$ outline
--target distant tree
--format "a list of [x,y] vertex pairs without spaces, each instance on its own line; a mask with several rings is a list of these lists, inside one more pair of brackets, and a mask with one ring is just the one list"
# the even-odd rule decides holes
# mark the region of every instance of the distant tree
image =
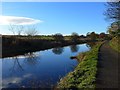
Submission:
[[25,26],[21,25],[14,25],[10,24],[9,26],[9,30],[14,34],[12,35],[21,35],[21,33],[25,30]]
[[86,38],[90,38],[90,32],[89,31],[86,35]]
[[53,35],[53,38],[57,41],[64,41],[64,36],[60,33],[55,33],[57,34]]
[[79,37],[78,33],[74,32],[71,34],[71,39],[73,42],[77,42],[78,41],[80,37]]
[[80,38],[87,38],[83,35],[81,35]]
[[95,32],[91,32],[89,35],[89,38],[91,38],[91,40],[96,40],[98,36]]
[[17,27],[17,34],[20,35],[21,35],[21,34],[25,29],[26,28],[22,25],[18,26]]
[[34,36],[38,34],[38,31],[36,29],[38,28],[34,25],[32,26],[27,27],[27,28],[24,33],[26,34],[24,35],[30,36]]
[[103,32],[99,34],[99,38],[103,38],[103,40],[106,36],[107,35]]
[[100,38],[99,37],[99,34],[95,33],[96,35],[96,39]]
[[89,36],[90,34],[90,32],[87,32],[86,36]]
[[10,23],[9,28],[9,29],[13,34],[14,36],[15,34],[15,28],[16,30],[15,25],[11,25]]

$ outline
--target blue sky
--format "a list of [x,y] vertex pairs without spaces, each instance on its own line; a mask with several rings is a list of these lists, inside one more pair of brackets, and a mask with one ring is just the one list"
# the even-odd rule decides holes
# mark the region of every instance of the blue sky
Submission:
[[[35,20],[39,20],[42,22],[36,23],[37,29],[39,32],[39,34],[50,34],[61,33],[64,35],[68,35],[72,33],[72,32],[76,32],[81,35],[82,34],[86,35],[87,32],[91,32],[93,31],[97,33],[104,32],[106,32],[109,24],[106,20],[105,22],[105,17],[103,14],[106,9],[104,4],[106,3],[104,2],[66,2],[58,2],[60,3],[54,2],[44,2],[46,3],[40,2],[3,2],[2,5],[2,15],[5,16],[21,17],[30,18]],[[8,30],[8,25],[1,25],[0,28],[0,33],[3,34],[10,34],[13,33]]]

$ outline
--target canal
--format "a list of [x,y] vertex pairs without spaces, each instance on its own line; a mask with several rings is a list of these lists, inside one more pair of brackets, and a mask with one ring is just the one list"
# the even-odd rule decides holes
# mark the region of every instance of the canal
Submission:
[[70,72],[74,70],[78,63],[78,61],[73,59],[70,59],[71,56],[76,56],[78,53],[87,51],[90,49],[87,44],[81,44],[77,45],[74,45],[63,47],[54,48],[42,51],[35,52],[29,53],[24,54],[26,55],[17,56],[13,57],[5,58],[0,59],[0,63],[2,63],[1,68],[2,66],[2,88],[39,88],[50,88],[56,85],[59,80]]

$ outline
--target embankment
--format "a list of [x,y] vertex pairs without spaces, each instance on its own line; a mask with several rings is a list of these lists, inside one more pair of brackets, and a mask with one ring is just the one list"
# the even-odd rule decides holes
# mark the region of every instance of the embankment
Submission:
[[113,38],[110,42],[111,43],[109,43],[112,48],[117,51],[120,52],[120,36],[117,36]]
[[76,88],[95,88],[96,75],[97,71],[97,70],[98,54],[100,46],[103,44],[101,42],[96,45],[89,51],[78,55],[77,58],[78,58],[80,62],[73,72],[71,72],[66,76],[60,80],[60,81],[57,85],[56,87],[58,88],[62,88],[66,89],[71,88],[75,89]]

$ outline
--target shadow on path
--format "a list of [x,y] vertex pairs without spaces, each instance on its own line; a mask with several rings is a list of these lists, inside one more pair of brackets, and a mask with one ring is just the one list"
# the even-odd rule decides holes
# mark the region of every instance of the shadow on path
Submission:
[[115,51],[109,46],[108,42],[105,42],[101,47],[99,53],[98,68],[97,76],[96,81],[96,88],[118,88],[118,61],[120,58],[117,57],[120,56],[120,53],[119,53]]

